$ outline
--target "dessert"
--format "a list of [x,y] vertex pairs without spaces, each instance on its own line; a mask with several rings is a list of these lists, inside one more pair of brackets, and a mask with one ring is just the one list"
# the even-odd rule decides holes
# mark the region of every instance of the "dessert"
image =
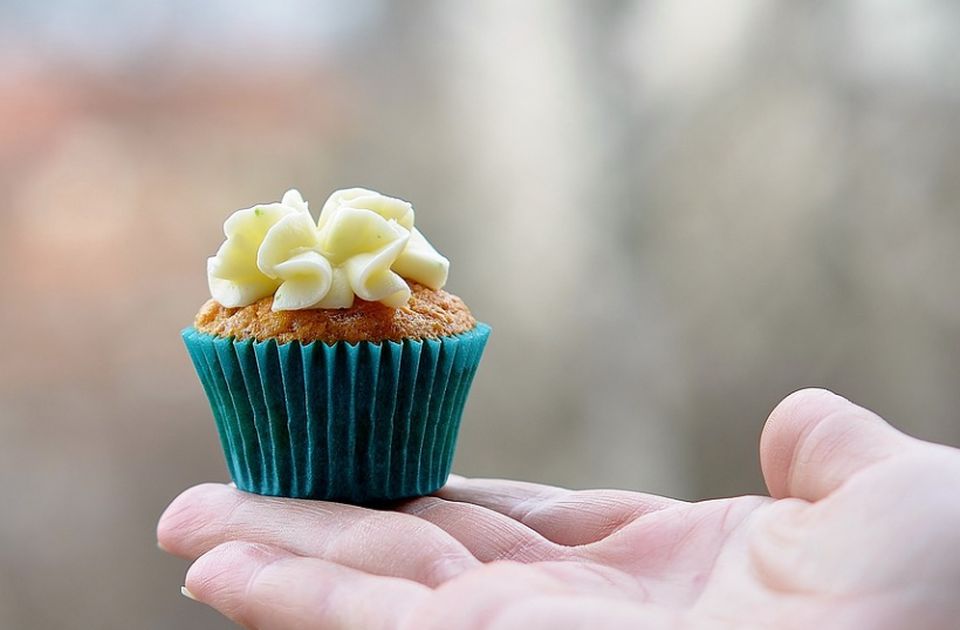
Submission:
[[408,202],[355,187],[332,193],[315,221],[298,191],[288,191],[278,203],[262,204],[235,212],[224,222],[225,241],[206,265],[211,296],[182,336],[211,405],[229,471],[239,489],[268,495],[368,503],[429,494],[443,485],[449,473],[463,407],[491,328],[476,321],[461,299],[443,290],[450,265],[414,226],[414,210]]

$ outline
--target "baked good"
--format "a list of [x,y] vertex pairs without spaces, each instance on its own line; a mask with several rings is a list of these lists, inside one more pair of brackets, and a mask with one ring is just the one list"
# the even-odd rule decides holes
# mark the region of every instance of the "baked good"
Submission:
[[477,321],[460,298],[443,291],[450,265],[415,227],[411,204],[360,187],[333,192],[315,221],[298,191],[288,191],[280,202],[253,206],[233,213],[224,223],[225,241],[206,265],[211,296],[182,336],[211,405],[228,468],[238,488],[260,494],[341,501],[364,504],[430,494],[444,484],[449,473],[463,407],[491,328]]

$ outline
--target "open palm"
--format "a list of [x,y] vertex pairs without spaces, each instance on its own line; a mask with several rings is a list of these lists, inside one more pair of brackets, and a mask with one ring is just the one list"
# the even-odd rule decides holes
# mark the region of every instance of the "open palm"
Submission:
[[264,629],[309,628],[649,628],[725,627],[950,628],[960,616],[960,451],[906,437],[873,414],[829,392],[808,389],[788,397],[770,416],[761,439],[761,462],[771,497],[748,496],[692,503],[638,493],[611,490],[573,491],[514,481],[452,478],[439,493],[380,511],[332,503],[259,497],[219,484],[198,485],[179,496],[162,516],[157,533],[163,549],[195,561],[186,578],[187,593],[247,627]]

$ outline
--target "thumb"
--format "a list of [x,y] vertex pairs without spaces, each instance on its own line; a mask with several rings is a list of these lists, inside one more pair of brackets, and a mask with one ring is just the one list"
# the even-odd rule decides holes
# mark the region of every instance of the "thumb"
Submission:
[[795,497],[811,501],[822,499],[838,488],[844,481],[864,468],[893,455],[918,448],[923,443],[898,431],[877,415],[827,390],[807,389],[792,393],[772,411],[763,429],[760,441],[760,456],[763,475],[770,494],[775,498]]

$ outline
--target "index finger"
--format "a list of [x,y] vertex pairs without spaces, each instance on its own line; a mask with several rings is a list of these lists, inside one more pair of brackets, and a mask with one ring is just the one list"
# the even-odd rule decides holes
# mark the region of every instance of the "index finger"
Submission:
[[495,511],[515,519],[556,544],[573,546],[587,544],[600,540],[646,514],[686,503],[675,499],[648,494],[619,490],[571,490],[528,482],[498,479],[471,479],[452,475],[445,486],[434,494],[444,499],[475,504]]
[[242,541],[271,545],[299,555],[319,558],[373,574],[406,578],[434,586],[479,565],[479,561],[459,542],[434,524],[411,515],[329,502],[285,499],[249,494],[221,484],[204,484],[187,490],[171,503],[160,519],[157,530],[158,541],[165,550],[185,558],[194,559],[226,541]]

